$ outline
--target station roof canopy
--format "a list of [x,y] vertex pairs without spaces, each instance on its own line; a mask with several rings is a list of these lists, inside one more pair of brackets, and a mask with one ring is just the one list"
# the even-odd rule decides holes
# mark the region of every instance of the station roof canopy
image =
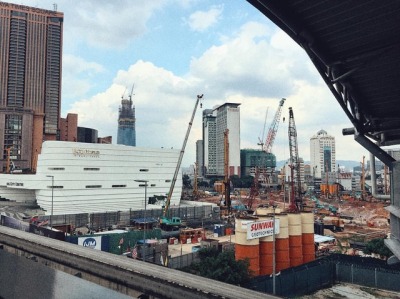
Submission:
[[343,0],[339,1],[325,0],[247,0],[255,7],[284,31],[306,51],[317,69],[354,126],[355,130],[344,130],[343,134],[353,134],[365,136],[379,146],[400,144],[400,1],[396,0]]

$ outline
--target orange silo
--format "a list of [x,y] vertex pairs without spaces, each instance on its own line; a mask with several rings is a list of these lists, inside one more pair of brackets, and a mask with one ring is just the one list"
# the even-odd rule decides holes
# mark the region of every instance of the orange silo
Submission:
[[290,262],[290,266],[293,267],[303,264],[302,238],[302,221],[301,214],[297,213],[288,213],[289,235],[289,248]]
[[286,269],[290,267],[289,241],[288,215],[283,213],[275,216],[279,221],[279,234],[277,234],[275,239],[276,259],[276,272]]
[[264,237],[259,239],[260,243],[260,248],[259,246],[260,254],[260,275],[265,275],[272,274],[273,270],[273,240],[273,236],[267,236],[269,237]]
[[250,264],[249,267],[254,277],[260,275],[260,264],[259,239],[253,239],[247,240],[247,223],[253,222],[258,219],[255,217],[248,217],[244,218],[236,218],[235,223],[235,259],[237,260],[248,259]]
[[302,225],[302,234],[303,256],[303,261],[304,263],[314,261],[315,259],[315,255],[314,234],[314,214],[311,212],[303,212],[301,213]]

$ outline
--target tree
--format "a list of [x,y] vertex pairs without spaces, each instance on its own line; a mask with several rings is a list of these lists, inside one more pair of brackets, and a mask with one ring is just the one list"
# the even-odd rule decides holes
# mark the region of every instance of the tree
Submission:
[[186,188],[191,188],[191,184],[189,176],[186,173],[185,176],[184,174],[182,178],[183,180],[183,187]]
[[239,176],[237,175],[232,175],[231,177],[230,175],[230,180],[234,188],[242,188],[242,182]]
[[373,253],[378,254],[382,257],[386,257],[387,258],[394,254],[387,248],[387,247],[384,243],[384,239],[382,238],[377,238],[379,239],[374,239],[368,242],[364,250],[363,249],[364,253],[369,254]]
[[196,274],[197,275],[224,282],[236,285],[240,285],[246,282],[250,279],[251,275],[249,268],[249,260],[241,260],[237,261],[235,260],[234,251],[225,251],[220,253],[216,248],[204,248],[199,251],[200,262],[194,263],[185,270]]
[[199,181],[198,184],[199,187],[203,187],[208,188],[209,187],[209,183],[206,181]]

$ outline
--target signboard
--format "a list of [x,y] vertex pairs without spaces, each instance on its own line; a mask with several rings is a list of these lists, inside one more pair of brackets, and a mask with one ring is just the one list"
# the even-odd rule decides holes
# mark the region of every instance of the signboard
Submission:
[[[274,231],[274,222],[271,218],[271,220],[255,221],[256,222],[247,223],[247,240],[255,239],[270,236],[272,236]],[[279,219],[275,219],[275,234],[279,234]]]
[[88,237],[79,237],[78,240],[78,245],[80,245],[84,247],[87,247],[92,249],[101,250],[101,243],[102,237],[100,236],[92,236]]

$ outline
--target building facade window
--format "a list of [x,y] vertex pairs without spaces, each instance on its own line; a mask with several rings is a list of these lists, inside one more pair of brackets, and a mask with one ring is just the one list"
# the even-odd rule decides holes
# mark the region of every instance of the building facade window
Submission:
[[7,160],[9,150],[9,158],[12,160],[17,160],[21,159],[21,155],[22,133],[22,115],[6,115],[5,120],[4,148],[3,158]]

